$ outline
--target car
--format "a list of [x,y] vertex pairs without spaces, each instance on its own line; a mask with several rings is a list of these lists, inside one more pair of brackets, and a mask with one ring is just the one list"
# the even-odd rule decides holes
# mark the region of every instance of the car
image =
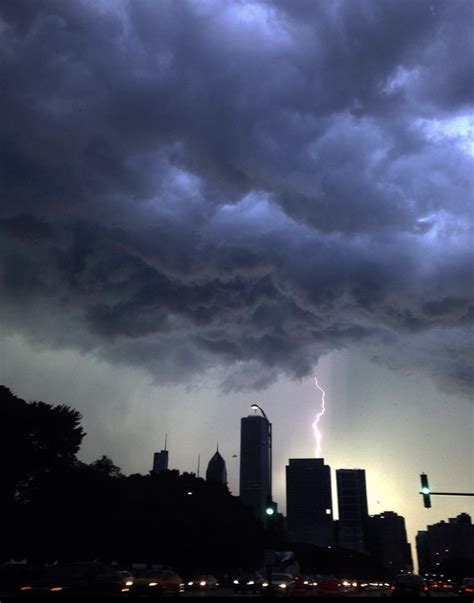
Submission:
[[109,595],[129,593],[134,583],[134,577],[131,572],[110,567],[99,568],[90,585],[93,593],[99,595]]
[[289,595],[293,593],[295,589],[295,582],[294,578],[291,574],[287,574],[273,573],[271,577],[271,581],[265,580],[262,585],[262,592],[266,592],[270,587],[273,595]]
[[76,564],[57,564],[49,566],[44,566],[27,577],[18,585],[18,593],[20,597],[43,596],[76,595],[90,594],[91,588],[95,573],[93,564],[85,563],[78,563]]
[[474,577],[467,577],[462,580],[459,590],[459,592],[461,595],[473,597],[474,595]]
[[260,592],[262,588],[264,581],[263,577],[260,573],[256,572],[249,572],[242,574],[233,580],[233,587],[235,593],[246,592],[250,592],[255,594]]
[[391,587],[391,592],[393,597],[408,596],[420,596],[424,591],[424,581],[421,576],[414,574],[398,574],[395,578]]
[[215,590],[219,587],[219,583],[216,577],[212,575],[206,574],[202,574],[204,575],[199,575],[188,580],[185,587],[189,590],[198,590],[202,591]]
[[129,592],[133,595],[147,596],[176,595],[184,591],[184,583],[180,576],[172,570],[158,569],[136,569],[133,574],[132,584]]
[[321,576],[318,581],[317,590],[318,594],[323,595],[332,595],[339,594],[343,589],[342,580],[331,576]]
[[454,585],[451,580],[444,580],[440,579],[438,580],[429,580],[425,582],[430,592],[454,592]]
[[318,584],[316,579],[312,576],[305,575],[305,576],[294,576],[295,586],[295,594],[303,594],[311,592],[315,590]]

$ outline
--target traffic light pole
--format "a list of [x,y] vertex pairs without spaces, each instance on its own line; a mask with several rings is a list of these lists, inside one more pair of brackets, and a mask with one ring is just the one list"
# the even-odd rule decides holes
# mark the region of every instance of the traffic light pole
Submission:
[[457,496],[474,496],[474,493],[467,493],[447,492],[434,492],[430,491],[430,495],[438,495]]
[[424,473],[420,475],[421,486],[420,493],[423,497],[423,500],[425,508],[431,508],[431,496],[435,495],[448,496],[474,496],[474,493],[447,492],[435,492],[431,491],[428,481],[428,476]]

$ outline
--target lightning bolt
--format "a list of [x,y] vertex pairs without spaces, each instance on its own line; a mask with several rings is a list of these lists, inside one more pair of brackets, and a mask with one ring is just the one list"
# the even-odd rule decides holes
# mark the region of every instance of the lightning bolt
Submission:
[[325,397],[326,393],[323,388],[321,388],[318,382],[317,378],[314,378],[315,384],[322,394],[321,405],[321,409],[316,416],[316,418],[312,425],[316,442],[316,450],[315,454],[317,458],[320,458],[321,452],[321,445],[322,435],[318,427],[319,422],[326,410],[325,405]]

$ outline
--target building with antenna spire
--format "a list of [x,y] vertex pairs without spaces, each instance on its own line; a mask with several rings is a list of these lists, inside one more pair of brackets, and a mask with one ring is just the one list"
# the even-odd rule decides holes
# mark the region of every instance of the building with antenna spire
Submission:
[[243,503],[253,509],[256,516],[263,521],[265,517],[265,507],[269,500],[272,500],[272,427],[268,418],[259,405],[255,404],[251,406],[255,413],[241,419],[240,462],[240,498]]
[[227,473],[225,461],[219,452],[218,445],[217,446],[216,452],[210,460],[206,472],[206,482],[216,482],[224,484],[227,484]]
[[164,449],[159,452],[154,452],[153,466],[153,470],[152,468],[153,473],[157,474],[168,469],[169,454],[167,448],[167,433],[165,436],[165,442]]

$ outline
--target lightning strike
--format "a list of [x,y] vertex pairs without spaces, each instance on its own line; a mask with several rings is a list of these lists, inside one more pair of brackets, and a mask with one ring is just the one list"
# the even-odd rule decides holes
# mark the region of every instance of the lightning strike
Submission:
[[316,449],[315,454],[317,458],[321,458],[321,447],[322,435],[318,427],[319,422],[321,418],[324,414],[326,409],[325,406],[325,397],[326,393],[324,389],[320,387],[317,378],[314,378],[315,384],[322,394],[321,405],[321,409],[316,416],[316,418],[312,425],[314,434],[316,441]]

